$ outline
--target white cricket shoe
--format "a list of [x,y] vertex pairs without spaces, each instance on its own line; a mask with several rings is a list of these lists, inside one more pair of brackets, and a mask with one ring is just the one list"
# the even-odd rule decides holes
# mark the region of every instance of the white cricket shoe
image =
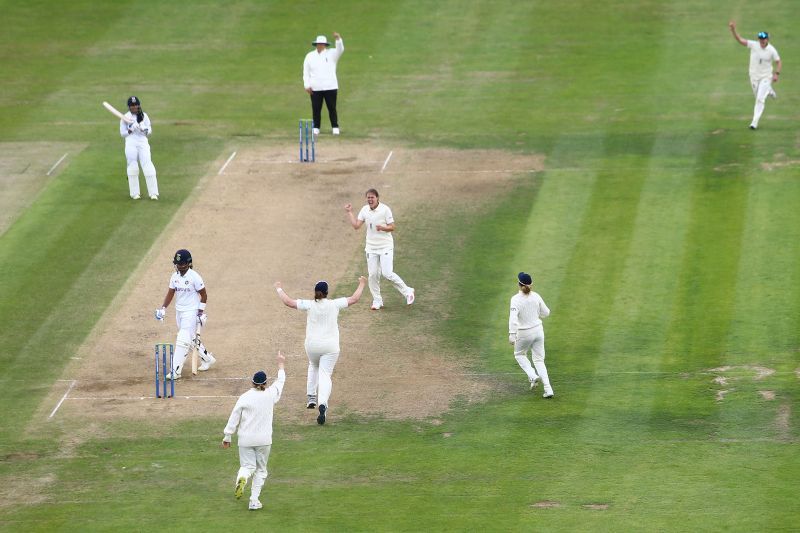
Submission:
[[537,376],[530,380],[530,389],[532,390],[536,388],[539,380],[540,378]]
[[319,135],[320,133],[320,129],[318,128],[313,128],[313,135]]
[[373,302],[371,306],[371,310],[378,310],[382,308],[383,306],[382,302],[374,301]]
[[249,505],[249,510],[258,510],[262,508],[263,506],[261,502],[257,500],[250,500]]
[[415,289],[409,287],[409,291],[407,295],[406,293],[406,299],[407,305],[411,305],[414,303],[415,299]]
[[773,90],[775,89],[771,89],[768,95],[769,96],[773,98],[773,99],[777,99],[777,93]]
[[158,195],[151,195],[150,198],[152,200],[158,200]]
[[140,195],[137,194],[130,197],[134,200],[136,200],[140,199]]
[[550,392],[546,392],[543,394],[543,398],[548,399],[550,399],[554,397],[554,394],[551,390]]
[[206,371],[212,366],[216,363],[216,359],[211,352],[209,352],[206,354],[209,359],[210,360],[206,361],[204,360],[200,366],[198,368],[199,371]]
[[340,129],[337,127],[333,128],[332,129],[332,134],[335,135],[339,135],[340,133]]
[[173,377],[173,373],[168,373],[166,377],[168,381],[169,380],[177,380],[181,378],[181,374],[180,371],[176,371],[175,373],[174,371],[174,379]]

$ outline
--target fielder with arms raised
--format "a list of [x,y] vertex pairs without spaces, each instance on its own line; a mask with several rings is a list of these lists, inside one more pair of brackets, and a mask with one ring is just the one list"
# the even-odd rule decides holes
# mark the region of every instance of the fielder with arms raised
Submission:
[[266,388],[267,376],[264,371],[255,372],[252,381],[252,388],[240,396],[232,411],[224,431],[223,448],[230,448],[233,433],[238,433],[238,440],[240,467],[237,473],[234,495],[237,499],[241,498],[245,487],[249,479],[253,477],[249,506],[250,511],[263,508],[259,498],[264,483],[268,476],[267,464],[271,450],[274,406],[280,399],[285,381],[285,357],[279,350],[277,358],[279,368],[276,381],[270,387]]
[[175,254],[173,260],[176,271],[171,276],[168,289],[161,308],[155,310],[155,316],[156,320],[163,320],[170,302],[176,296],[176,318],[178,326],[178,331],[172,371],[167,377],[171,379],[180,379],[184,361],[196,343],[199,355],[203,362],[199,368],[200,372],[208,370],[216,361],[212,354],[206,350],[197,336],[198,325],[204,325],[207,318],[205,313],[207,294],[203,279],[192,267],[192,255],[187,249],[180,249]]
[[142,110],[140,100],[135,96],[131,96],[127,102],[129,111],[125,115],[125,119],[120,120],[120,134],[125,140],[125,152],[127,163],[127,172],[129,187],[129,192],[132,199],[136,200],[140,198],[139,169],[140,163],[145,177],[149,196],[151,200],[157,200],[159,195],[156,170],[152,161],[148,138],[152,133],[152,126],[149,116]]

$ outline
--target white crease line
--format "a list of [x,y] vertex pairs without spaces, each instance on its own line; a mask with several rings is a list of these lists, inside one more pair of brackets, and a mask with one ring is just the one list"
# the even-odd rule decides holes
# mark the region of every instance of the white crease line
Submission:
[[168,398],[151,396],[131,396],[109,397],[93,397],[89,396],[79,397],[75,397],[65,398],[71,401],[101,400],[106,401],[137,401],[155,399],[163,400],[166,399],[206,399],[229,398],[238,398],[240,395],[196,395],[182,396],[176,394],[173,398],[167,397]]
[[56,169],[63,160],[67,157],[68,153],[66,153],[62,155],[62,156],[50,169],[47,173],[48,174],[45,175],[50,176],[52,172]]
[[52,418],[65,400],[66,400],[69,394],[77,383],[74,379],[70,384],[68,389],[55,407],[51,413],[48,418]]
[[218,175],[221,175],[225,170],[229,164],[233,159],[236,155],[237,153],[235,150],[230,156],[223,166],[221,168],[218,173]]
[[393,154],[393,151],[390,151],[385,161],[381,170],[381,173],[383,173],[389,162]]

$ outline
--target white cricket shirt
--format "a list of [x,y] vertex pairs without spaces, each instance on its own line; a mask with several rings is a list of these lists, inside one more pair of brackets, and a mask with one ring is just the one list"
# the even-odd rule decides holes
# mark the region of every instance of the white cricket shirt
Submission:
[[338,61],[344,50],[343,39],[336,40],[334,49],[327,48],[320,53],[315,49],[308,53],[305,58],[303,66],[303,78],[304,88],[310,88],[315,91],[331,90],[338,89],[338,82],[336,74],[336,68]]
[[391,209],[386,204],[380,203],[373,211],[368,204],[363,206],[358,215],[357,220],[364,221],[366,228],[366,243],[365,250],[369,253],[377,253],[393,249],[393,239],[392,232],[379,231],[375,228],[379,225],[386,225],[395,223]]
[[306,345],[325,346],[330,346],[332,351],[339,351],[339,337],[338,318],[339,310],[348,307],[347,298],[343,297],[332,300],[325,298],[321,300],[297,300],[297,308],[307,312]]
[[773,63],[780,60],[777,50],[769,43],[765,48],[761,48],[759,41],[747,40],[747,46],[750,50],[750,55],[749,74],[751,79],[761,79],[771,77],[773,72]]
[[520,291],[511,298],[510,304],[509,327],[509,334],[515,334],[518,330],[529,329],[538,326],[542,324],[541,318],[549,316],[550,311],[539,294],[533,291],[526,295]]
[[[152,128],[150,118],[145,111],[143,120],[140,124],[140,127],[149,131],[147,135],[143,132],[139,130],[135,130],[132,134],[128,134],[128,124],[124,121],[120,119],[120,135],[127,140],[129,139],[139,141],[146,141],[149,135],[152,134]],[[123,115],[127,118],[135,121],[137,117],[129,111]]]
[[172,274],[169,284],[169,288],[175,290],[175,299],[176,311],[184,311],[197,310],[201,299],[199,293],[205,286],[202,277],[191,268],[189,268],[183,277],[177,271]]
[[241,395],[235,405],[224,430],[225,440],[230,441],[229,437],[234,433],[238,433],[238,447],[250,447],[271,445],[272,443],[274,405],[279,401],[286,378],[285,371],[281,368],[274,383],[263,391],[253,388]]

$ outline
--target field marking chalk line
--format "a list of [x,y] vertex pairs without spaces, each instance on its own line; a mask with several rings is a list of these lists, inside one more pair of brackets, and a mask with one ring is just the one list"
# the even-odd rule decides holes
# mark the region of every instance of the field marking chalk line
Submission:
[[221,168],[218,173],[218,175],[222,175],[225,170],[232,160],[233,160],[237,153],[235,150],[229,157],[227,160]]
[[384,162],[380,172],[383,173],[387,166],[393,154],[393,151],[390,151],[387,157]]
[[76,380],[72,380],[67,390],[48,417],[50,420],[56,413],[65,400],[67,399],[69,394],[75,386],[77,382]]
[[52,173],[67,156],[68,152],[64,154],[63,154],[60,159],[59,158],[46,174],[49,177]]

